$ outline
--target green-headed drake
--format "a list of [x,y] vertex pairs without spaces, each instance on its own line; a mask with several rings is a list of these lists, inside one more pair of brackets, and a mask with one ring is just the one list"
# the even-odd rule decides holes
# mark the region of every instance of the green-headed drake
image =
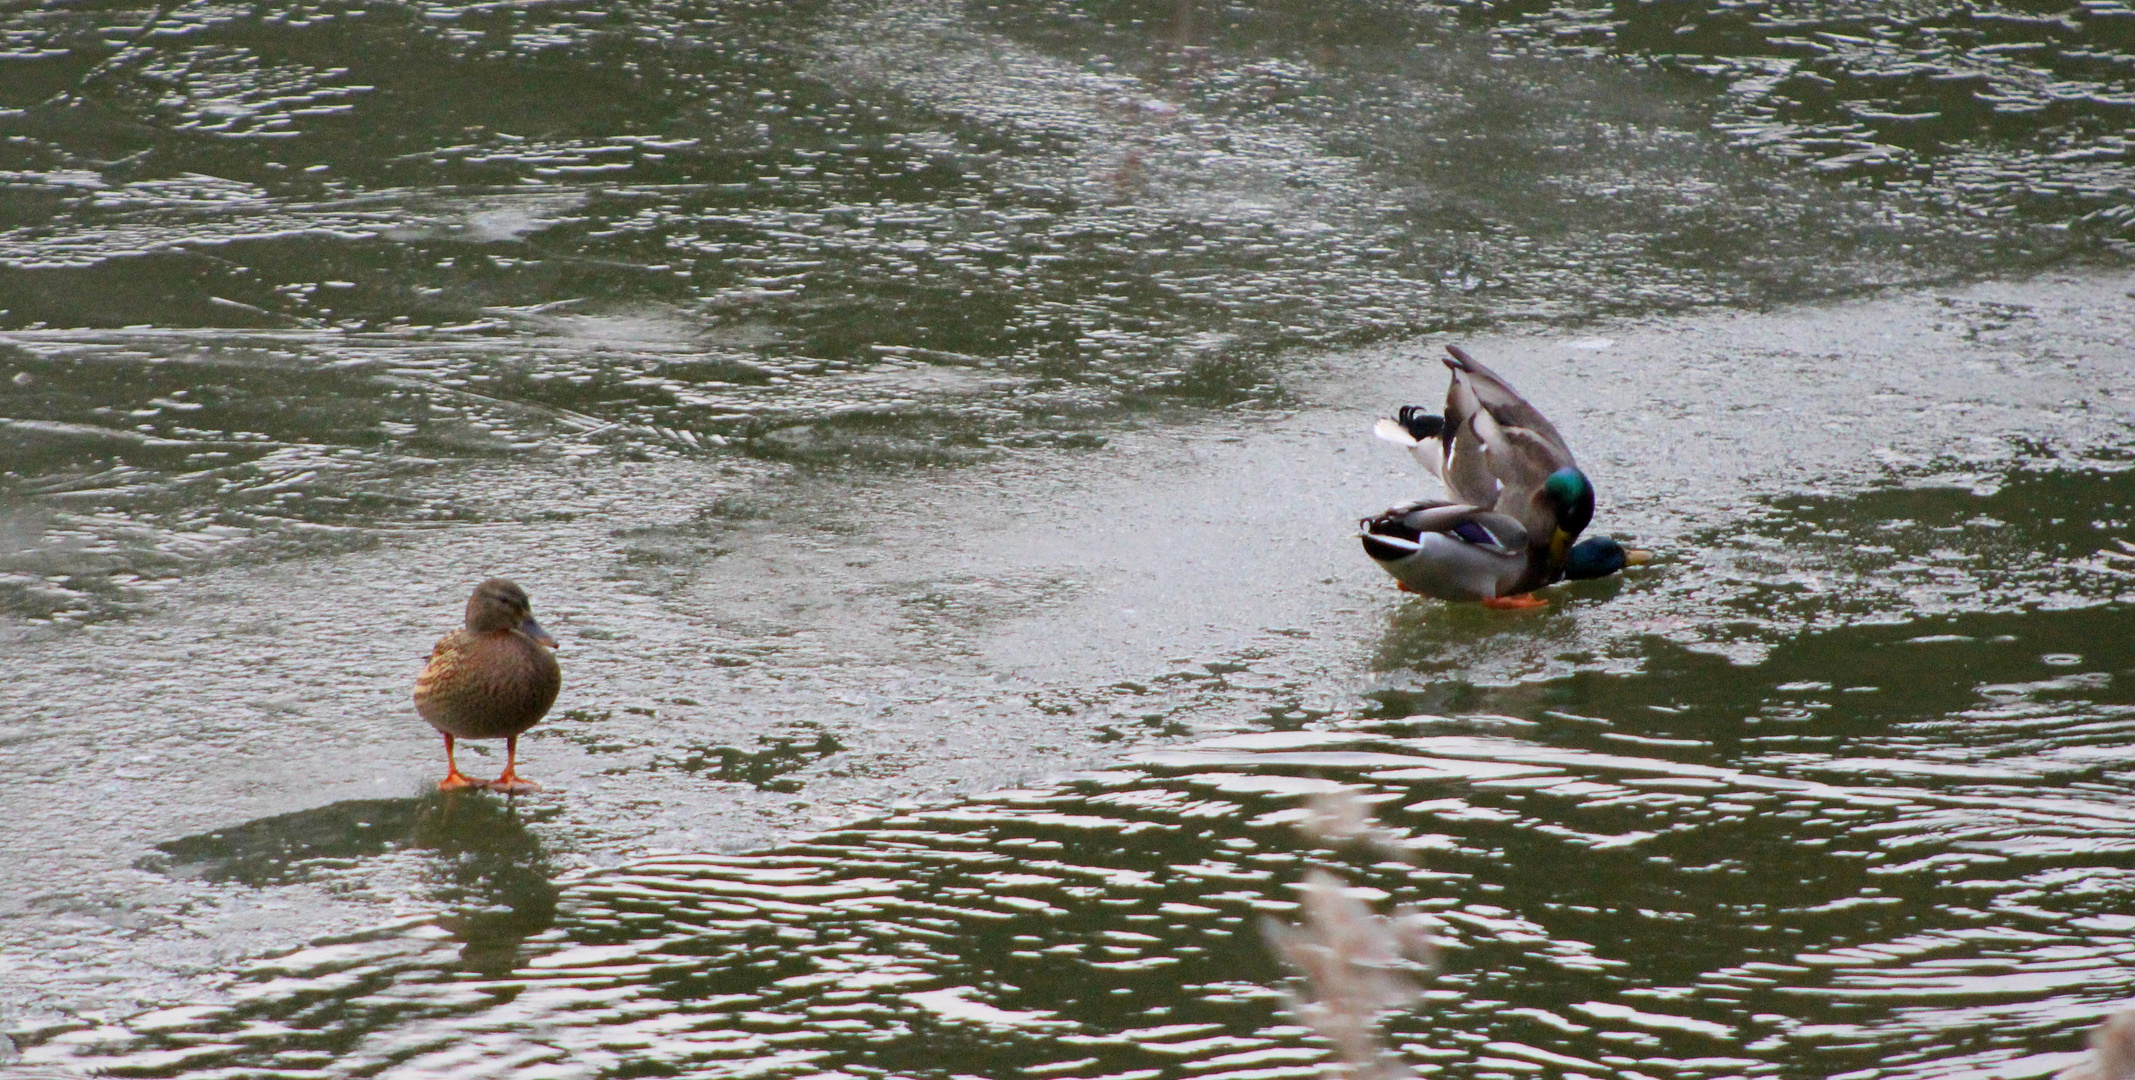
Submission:
[[1523,608],[1544,605],[1531,591],[1561,579],[1601,577],[1651,558],[1603,536],[1574,543],[1594,514],[1594,489],[1554,426],[1501,378],[1456,346],[1447,346],[1451,379],[1443,417],[1416,406],[1402,407],[1396,419],[1379,421],[1377,435],[1401,445],[1443,481],[1452,499],[1404,502],[1360,523],[1363,548],[1407,591],[1449,600],[1480,601],[1492,607]]
[[[552,652],[556,642],[532,617],[527,593],[513,581],[494,577],[478,585],[467,603],[464,627],[441,637],[416,681],[414,700],[418,713],[444,736],[449,774],[439,784],[440,791],[482,786],[508,795],[536,791],[541,787],[516,776],[516,739],[546,713],[558,695],[562,675]],[[507,739],[507,765],[498,780],[484,784],[459,772],[454,756],[455,739]]]

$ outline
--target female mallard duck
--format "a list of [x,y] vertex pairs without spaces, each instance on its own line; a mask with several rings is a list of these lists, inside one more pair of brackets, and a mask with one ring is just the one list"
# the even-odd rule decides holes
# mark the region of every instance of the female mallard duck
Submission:
[[1399,505],[1360,523],[1364,549],[1408,591],[1450,600],[1477,600],[1494,607],[1525,608],[1545,603],[1526,594],[1564,578],[1600,577],[1651,558],[1602,537],[1574,544],[1594,513],[1594,490],[1554,426],[1502,379],[1456,346],[1448,346],[1451,381],[1442,418],[1411,405],[1376,427],[1380,437],[1403,445],[1445,483],[1453,501],[1425,500]]
[[[464,627],[441,637],[416,681],[414,700],[418,713],[444,736],[449,774],[439,784],[440,791],[480,786],[508,794],[538,791],[540,786],[516,776],[516,738],[540,719],[552,705],[560,689],[560,668],[551,651],[556,642],[532,617],[526,591],[508,579],[491,578],[478,585],[467,604]],[[507,765],[498,780],[487,783],[468,778],[456,768],[455,739],[507,739]]]

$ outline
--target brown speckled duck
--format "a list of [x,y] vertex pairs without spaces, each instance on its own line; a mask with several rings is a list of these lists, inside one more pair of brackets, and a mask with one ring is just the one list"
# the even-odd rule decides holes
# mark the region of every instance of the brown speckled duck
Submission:
[[[517,737],[540,719],[552,705],[560,689],[561,671],[551,651],[556,642],[532,617],[526,592],[512,581],[496,577],[480,583],[468,601],[464,627],[440,638],[416,681],[414,700],[418,713],[444,736],[449,774],[439,784],[440,791],[479,786],[507,794],[539,791],[540,786],[515,775]],[[507,739],[507,765],[498,780],[486,783],[467,777],[457,769],[453,747],[458,739]]]

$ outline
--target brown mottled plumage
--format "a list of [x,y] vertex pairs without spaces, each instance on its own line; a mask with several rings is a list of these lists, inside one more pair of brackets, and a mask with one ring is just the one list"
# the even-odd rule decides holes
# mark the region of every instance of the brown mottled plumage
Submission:
[[[516,776],[516,738],[540,719],[552,705],[560,689],[561,671],[552,653],[555,642],[532,617],[526,591],[509,580],[494,577],[479,584],[467,603],[465,627],[441,637],[416,681],[414,700],[418,713],[445,737],[449,774],[439,785],[443,791],[479,785],[508,794],[539,790],[539,786]],[[460,774],[454,758],[454,739],[507,739],[508,763],[500,779],[485,784]]]

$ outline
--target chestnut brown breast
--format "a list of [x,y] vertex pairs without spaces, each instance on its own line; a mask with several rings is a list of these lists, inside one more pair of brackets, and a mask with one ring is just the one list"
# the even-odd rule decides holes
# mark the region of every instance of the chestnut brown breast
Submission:
[[544,715],[560,692],[561,668],[550,651],[516,630],[475,633],[462,628],[440,639],[416,683],[413,699],[419,714],[440,731],[458,738],[490,739],[514,736],[528,729]]

